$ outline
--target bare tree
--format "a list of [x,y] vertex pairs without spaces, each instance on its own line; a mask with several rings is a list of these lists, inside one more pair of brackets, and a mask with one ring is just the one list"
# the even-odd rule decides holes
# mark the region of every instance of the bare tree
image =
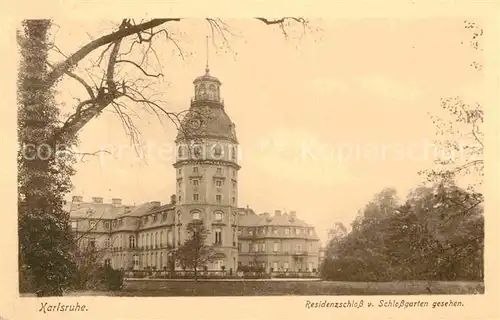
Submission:
[[[70,55],[63,54],[54,42],[52,49],[64,55],[64,60],[50,64],[52,71],[48,74],[46,82],[47,86],[53,86],[65,76],[70,78],[79,83],[86,91],[88,97],[80,98],[73,111],[48,141],[52,144],[67,136],[74,136],[92,119],[109,107],[119,118],[126,132],[130,137],[133,143],[138,144],[140,131],[134,124],[132,105],[139,105],[157,115],[159,119],[166,117],[181,131],[188,137],[195,137],[195,129],[186,126],[183,120],[188,110],[174,111],[168,110],[165,102],[154,98],[158,93],[154,91],[151,81],[164,76],[161,70],[149,70],[152,64],[147,62],[155,58],[160,69],[161,65],[154,44],[162,38],[173,44],[182,58],[185,54],[178,41],[172,35],[168,28],[171,23],[180,22],[181,18],[168,18],[166,19],[153,19],[145,22],[137,23],[132,19],[123,19],[115,31],[100,37],[91,41]],[[286,37],[296,24],[307,30],[309,23],[306,19],[289,17],[276,19],[255,18],[261,22],[269,26],[277,25]],[[212,39],[221,38],[224,44],[228,45],[228,39],[232,34],[230,26],[220,18],[206,18],[212,32]],[[97,61],[93,61],[93,66],[101,70],[96,75],[85,70],[86,75],[77,73],[78,64],[98,50],[101,50]],[[130,54],[139,46],[143,48],[143,54],[134,56]],[[119,67],[128,68],[124,75],[119,75]]]

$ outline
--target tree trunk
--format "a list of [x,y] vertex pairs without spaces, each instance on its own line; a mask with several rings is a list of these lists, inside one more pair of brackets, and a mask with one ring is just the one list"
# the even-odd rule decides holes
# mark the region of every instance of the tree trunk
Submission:
[[197,272],[197,267],[195,267],[194,270],[195,281],[198,281]]
[[19,147],[18,160],[18,215],[19,257],[20,267],[25,267],[31,276],[32,287],[37,296],[61,296],[64,290],[69,286],[73,272],[70,253],[71,233],[68,214],[62,210],[63,194],[69,190],[70,171],[66,163],[56,161],[55,144],[45,145],[46,137],[51,135],[57,126],[59,111],[54,101],[54,91],[47,83],[48,34],[51,24],[49,20],[28,20],[23,22],[24,35],[18,38],[21,51],[21,59],[18,77],[18,143]]

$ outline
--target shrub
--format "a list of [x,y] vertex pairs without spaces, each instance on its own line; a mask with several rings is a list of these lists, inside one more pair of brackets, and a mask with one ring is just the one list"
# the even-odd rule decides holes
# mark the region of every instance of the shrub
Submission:
[[109,290],[114,291],[121,290],[123,286],[124,276],[124,272],[119,270],[112,269],[110,266],[107,266],[103,268],[102,277],[102,282],[108,291]]

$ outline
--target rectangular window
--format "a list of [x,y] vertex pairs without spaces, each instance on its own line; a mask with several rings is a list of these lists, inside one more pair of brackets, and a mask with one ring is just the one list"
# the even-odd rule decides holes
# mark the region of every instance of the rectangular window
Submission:
[[289,267],[289,266],[288,262],[284,262],[283,267],[285,271],[288,271]]
[[178,174],[181,175],[182,174],[182,170],[180,167],[178,170]]
[[273,250],[274,252],[278,252],[279,250],[279,244],[278,242],[274,242],[273,246]]
[[73,229],[77,229],[78,223],[77,221],[71,221],[71,226]]
[[276,271],[278,270],[278,262],[273,262],[273,270]]
[[178,198],[179,200],[179,202],[180,204],[182,200],[182,196],[179,196]]
[[285,235],[289,235],[290,229],[289,228],[285,228]]
[[193,199],[194,201],[198,201],[199,199],[199,195],[197,194],[193,194]]
[[216,229],[215,232],[215,238],[214,240],[215,244],[222,244],[222,231],[220,229]]
[[222,185],[222,181],[218,180],[216,182],[216,186],[219,187],[223,186]]
[[235,197],[232,197],[232,203],[235,204],[236,202],[236,201]]
[[216,170],[217,175],[218,174],[221,174],[222,172],[222,168],[218,167]]
[[222,202],[222,196],[220,195],[216,195],[216,203],[219,204]]
[[193,179],[193,184],[194,186],[198,186],[198,182],[199,183],[197,179],[195,179],[194,181]]
[[233,189],[236,189],[237,184],[236,183],[234,180],[232,184],[233,185]]
[[198,167],[193,167],[193,171],[194,173],[198,173]]

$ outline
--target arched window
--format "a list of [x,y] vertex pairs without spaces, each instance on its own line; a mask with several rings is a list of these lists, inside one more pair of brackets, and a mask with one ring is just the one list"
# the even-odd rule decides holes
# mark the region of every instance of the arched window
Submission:
[[135,248],[135,238],[132,234],[130,237],[129,235],[129,248]]
[[158,232],[156,232],[155,235],[155,240],[154,247],[157,248],[158,248]]
[[200,145],[193,145],[192,148],[192,153],[194,158],[201,158],[202,153],[202,149]]
[[221,145],[217,143],[213,148],[213,156],[217,158],[222,156],[223,152]]
[[164,246],[163,231],[161,231],[160,234],[160,247],[163,247]]
[[216,222],[217,221],[222,221],[222,219],[223,213],[220,211],[216,211],[214,214]]
[[145,239],[145,234],[142,235],[141,247],[145,247],[146,244]]
[[212,83],[209,87],[209,99],[214,100],[216,100],[216,86],[213,84]]
[[195,220],[200,220],[200,212],[198,211],[192,211],[192,219]]

